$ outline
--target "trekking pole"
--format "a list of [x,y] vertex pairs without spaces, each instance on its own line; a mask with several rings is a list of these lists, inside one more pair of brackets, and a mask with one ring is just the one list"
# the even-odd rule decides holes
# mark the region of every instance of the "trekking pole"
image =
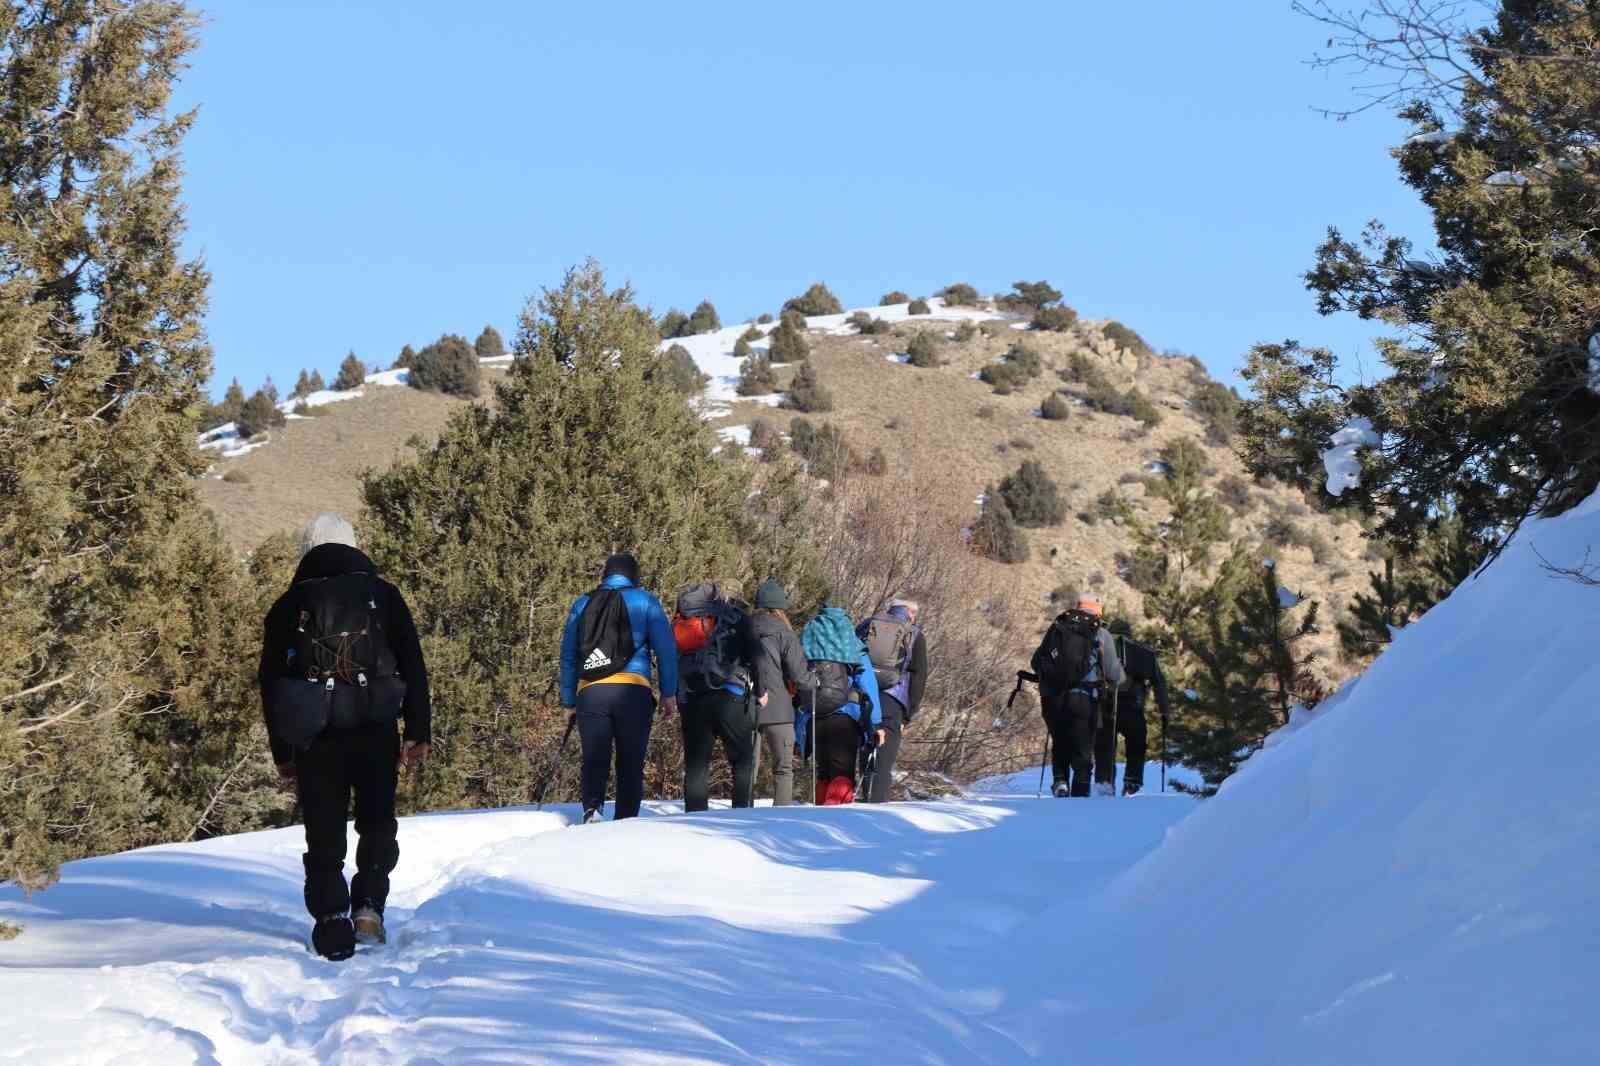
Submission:
[[1108,685],[1110,708],[1110,762],[1112,797],[1120,796],[1120,791],[1117,784],[1117,754],[1118,736],[1117,729],[1118,707],[1119,701],[1116,686]]
[[1161,718],[1162,729],[1161,734],[1162,760],[1161,791],[1165,793],[1167,776],[1168,754],[1166,737],[1167,723],[1167,715],[1163,714]]
[[1043,783],[1046,770],[1049,762],[1051,743],[1052,739],[1048,724],[1046,722],[1046,733],[1041,763],[1039,783],[1036,792],[1036,798],[1042,798]]
[[816,696],[817,688],[813,686],[810,699],[811,709],[807,727],[810,731],[811,747],[811,768],[812,786],[810,799],[813,805],[817,805],[817,782],[819,750],[819,733],[816,712]]
[[541,783],[536,793],[536,809],[541,809],[549,786],[558,768],[574,729],[577,720],[576,713],[571,713],[561,740]]

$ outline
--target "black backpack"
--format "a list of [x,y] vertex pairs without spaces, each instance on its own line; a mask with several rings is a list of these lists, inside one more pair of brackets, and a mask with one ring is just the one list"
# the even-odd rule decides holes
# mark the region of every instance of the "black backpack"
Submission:
[[1081,684],[1094,667],[1098,656],[1098,618],[1092,614],[1074,609],[1063,613],[1054,620],[1044,636],[1034,657],[1040,686],[1056,692],[1066,692]]
[[687,652],[680,645],[679,668],[680,685],[686,695],[695,696],[721,690],[730,683],[749,689],[751,685],[750,670],[746,659],[748,652],[747,618],[742,610],[723,597],[717,585],[708,582],[691,585],[678,596],[675,612],[680,619],[709,619],[711,627],[703,646]]
[[815,690],[815,710],[819,718],[835,713],[856,698],[853,682],[854,671],[850,665],[840,662],[823,660],[809,662],[809,667],[819,680]]
[[397,661],[383,626],[376,578],[364,572],[300,581],[290,590],[294,626],[285,673],[271,684],[271,718],[274,734],[298,748],[308,743],[329,726],[340,729],[395,720],[404,703],[405,683],[398,673]]
[[578,622],[577,636],[578,676],[582,682],[596,682],[624,670],[636,651],[631,623],[622,590],[602,587],[592,591]]

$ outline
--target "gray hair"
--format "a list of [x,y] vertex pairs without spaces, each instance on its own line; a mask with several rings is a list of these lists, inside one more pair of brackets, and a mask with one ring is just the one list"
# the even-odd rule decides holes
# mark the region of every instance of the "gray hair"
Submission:
[[917,601],[909,599],[898,598],[890,601],[888,605],[888,609],[901,608],[905,609],[913,619],[919,614],[920,607]]
[[314,517],[305,528],[301,536],[301,555],[303,556],[314,548],[324,544],[339,544],[353,547],[357,547],[357,536],[354,527],[337,513],[325,512]]

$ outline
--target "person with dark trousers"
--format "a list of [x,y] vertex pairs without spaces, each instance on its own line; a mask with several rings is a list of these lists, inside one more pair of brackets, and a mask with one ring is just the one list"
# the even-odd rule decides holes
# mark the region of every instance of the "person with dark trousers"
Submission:
[[[1096,625],[1090,645],[1088,667],[1081,680],[1066,691],[1055,690],[1044,683],[1041,656],[1046,645],[1035,652],[1031,666],[1033,674],[1041,676],[1041,700],[1043,715],[1051,736],[1053,782],[1052,793],[1058,797],[1088,797],[1091,793],[1091,778],[1097,729],[1106,686],[1117,686],[1123,681],[1123,673],[1110,637],[1104,628]],[[1093,597],[1082,597],[1069,615],[1076,613],[1098,620],[1103,614],[1103,604]]]
[[[755,646],[749,617],[726,601],[719,599],[714,610],[695,617],[684,616],[684,596],[679,597],[679,615],[674,624],[675,635],[698,636],[698,647],[691,653],[681,636],[676,642],[679,652],[679,707],[684,753],[684,812],[703,812],[709,809],[709,772],[715,741],[720,737],[733,777],[732,807],[752,807],[756,748],[756,696],[752,680]],[[704,583],[694,588],[715,590],[717,586]]]
[[[336,514],[315,517],[302,536],[303,553],[289,590],[275,602],[265,618],[259,680],[273,760],[282,779],[295,784],[306,835],[304,900],[313,920],[312,947],[327,959],[341,960],[354,953],[356,941],[381,942],[386,938],[383,917],[392,872],[399,858],[395,798],[399,766],[417,765],[431,750],[431,709],[427,671],[414,621],[399,590],[377,576],[373,562],[357,548],[354,528]],[[353,793],[357,842],[354,879],[345,883],[346,829]],[[396,732],[396,718],[404,722],[403,738]]]
[[818,805],[837,805],[853,803],[857,788],[858,759],[864,772],[866,763],[861,754],[883,744],[886,735],[882,723],[881,697],[870,658],[864,653],[851,675],[851,698],[835,711],[828,714],[819,713],[814,725],[814,754],[817,782],[814,802]]
[[1113,635],[1117,657],[1124,667],[1125,680],[1117,690],[1117,700],[1115,729],[1102,727],[1097,735],[1095,765],[1097,786],[1115,788],[1116,736],[1120,734],[1124,741],[1126,760],[1122,795],[1135,795],[1142,789],[1148,747],[1145,708],[1147,692],[1153,689],[1164,729],[1170,713],[1168,685],[1154,650],[1132,640],[1131,623],[1120,619],[1110,624],[1109,631]]
[[773,807],[793,804],[793,770],[796,739],[796,707],[790,692],[813,687],[815,680],[787,614],[789,600],[787,592],[779,582],[769,579],[758,588],[754,614],[751,619],[753,678],[759,703],[757,726],[759,737],[773,761]]
[[[640,586],[639,566],[632,554],[612,554],[605,562],[598,589],[578,597],[570,610],[563,637],[560,665],[560,696],[562,705],[575,715],[582,753],[580,786],[584,824],[601,820],[614,752],[617,774],[614,820],[636,817],[643,799],[643,774],[656,703],[652,685],[652,655],[660,676],[660,710],[669,716],[677,709],[678,658],[670,623],[657,597]],[[633,651],[620,668],[594,681],[581,681],[580,633],[589,601],[603,590],[619,592]]]
[[[929,670],[925,637],[917,621],[920,608],[916,602],[908,599],[894,599],[882,613],[863,621],[858,627],[858,634],[870,644],[874,626],[888,627],[893,631],[904,629],[903,651],[894,665],[897,676],[892,684],[885,687],[880,673],[880,695],[884,741],[876,748],[876,764],[870,795],[864,797],[868,803],[888,802],[895,763],[903,736],[919,709]],[[861,757],[863,773],[870,753],[864,751]]]

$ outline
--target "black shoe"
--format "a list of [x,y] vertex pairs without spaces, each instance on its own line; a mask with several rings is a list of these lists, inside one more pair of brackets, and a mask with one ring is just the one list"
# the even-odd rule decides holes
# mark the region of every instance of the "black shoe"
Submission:
[[332,961],[341,961],[352,957],[355,949],[355,932],[351,919],[345,914],[323,916],[317,920],[312,931],[312,946],[318,954]]
[[1068,797],[1070,792],[1068,784],[1063,781],[1057,781],[1052,788],[1053,797],[1064,798]]
[[1122,796],[1131,796],[1140,792],[1143,784],[1136,782],[1125,782],[1122,792]]
[[591,824],[603,821],[603,814],[601,808],[596,808],[585,811],[582,818],[582,824]]

